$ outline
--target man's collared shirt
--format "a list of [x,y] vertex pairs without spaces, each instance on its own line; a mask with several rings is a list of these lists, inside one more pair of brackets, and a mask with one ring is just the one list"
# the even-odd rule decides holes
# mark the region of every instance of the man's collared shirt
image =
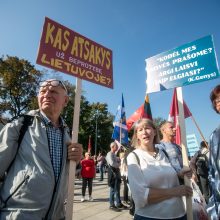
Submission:
[[49,148],[50,156],[52,164],[54,171],[56,181],[57,181],[60,173],[62,163],[63,143],[63,134],[62,130],[63,124],[62,120],[60,120],[60,125],[58,128],[54,127],[50,119],[48,119],[46,115],[42,112],[41,113],[41,117],[46,126],[46,128],[49,144]]

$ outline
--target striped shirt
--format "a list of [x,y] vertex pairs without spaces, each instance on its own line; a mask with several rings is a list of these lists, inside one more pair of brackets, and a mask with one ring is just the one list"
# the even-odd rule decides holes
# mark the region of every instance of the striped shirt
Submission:
[[41,113],[41,117],[46,127],[47,137],[48,137],[49,149],[51,161],[54,171],[54,173],[56,181],[57,181],[60,173],[62,163],[63,145],[63,131],[62,133],[63,127],[63,122],[61,118],[60,121],[60,125],[58,128],[53,126],[53,125],[50,119],[48,119],[46,115],[42,112]]

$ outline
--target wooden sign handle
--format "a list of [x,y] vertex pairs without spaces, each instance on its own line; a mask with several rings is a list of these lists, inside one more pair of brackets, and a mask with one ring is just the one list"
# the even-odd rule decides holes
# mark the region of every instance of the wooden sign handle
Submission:
[[[66,220],[72,220],[73,218],[73,208],[74,194],[75,178],[76,162],[74,161],[70,161],[69,173],[68,186],[68,193],[66,211]],[[79,123],[80,109],[81,91],[81,80],[80,78],[76,78],[76,87],[75,96],[74,113],[73,118],[72,137],[72,142],[77,144],[78,140]]]

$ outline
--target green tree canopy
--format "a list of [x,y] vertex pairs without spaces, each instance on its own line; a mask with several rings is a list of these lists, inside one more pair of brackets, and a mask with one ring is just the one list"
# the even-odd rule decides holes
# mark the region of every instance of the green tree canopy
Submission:
[[[113,115],[108,112],[108,108],[107,104],[98,103],[94,103],[90,104],[82,94],[81,99],[80,108],[79,131],[78,142],[83,144],[84,151],[88,151],[88,146],[89,136],[91,136],[92,154],[95,154],[95,145],[96,147],[96,154],[100,151],[107,152],[109,149],[109,145],[111,141],[111,137],[113,128],[112,124],[113,120]],[[62,115],[68,126],[72,131],[73,118],[74,106],[75,90],[75,86],[70,84],[69,82],[65,81],[65,84],[67,88],[69,97],[69,102],[64,110]]]
[[[39,82],[44,78],[54,78],[62,78],[59,74],[53,71],[49,75],[46,70],[42,71],[38,71],[28,61],[17,57],[8,56],[0,58],[0,119],[5,116],[12,120],[32,109],[38,109],[37,96]],[[92,146],[92,153],[95,154],[95,142],[97,146],[97,154],[99,150],[109,151],[109,143],[111,142],[112,126],[113,116],[109,113],[107,104],[96,103],[90,104],[82,94],[81,98],[80,117],[78,142],[83,144],[85,152],[88,148],[88,139],[91,134]],[[70,131],[72,130],[75,94],[75,85],[73,85],[67,81],[64,81],[68,91],[69,101],[62,114],[63,117],[70,129]],[[97,133],[96,130],[96,123],[97,125]]]
[[40,80],[43,74],[42,72],[35,69],[33,65],[30,64],[27,60],[21,59],[17,57],[7,56],[7,58],[0,58],[0,116],[7,113],[11,119],[15,118],[27,111],[33,103],[36,98],[36,93],[38,86]]

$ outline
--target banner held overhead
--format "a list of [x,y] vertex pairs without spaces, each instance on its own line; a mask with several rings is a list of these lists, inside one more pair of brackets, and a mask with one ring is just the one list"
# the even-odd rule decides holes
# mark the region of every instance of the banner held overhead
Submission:
[[172,50],[167,51],[152,57],[145,60],[146,61],[147,81],[147,93],[157,92],[176,87],[180,87],[191,84],[209,80],[214,79],[220,76],[216,57],[214,47],[213,41],[213,37],[210,35],[187,44],[183,45]]
[[112,51],[109,49],[81,35],[58,23],[46,17],[41,38],[40,43],[37,60],[37,64],[39,64],[74,76],[109,88],[113,88],[113,76]]

